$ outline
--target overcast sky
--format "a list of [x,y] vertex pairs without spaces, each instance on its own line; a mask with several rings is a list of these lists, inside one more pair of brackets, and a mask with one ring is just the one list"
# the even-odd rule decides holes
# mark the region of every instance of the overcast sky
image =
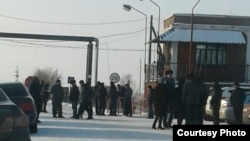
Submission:
[[[128,73],[133,75],[135,81],[139,84],[140,64],[141,59],[142,83],[144,79],[143,68],[144,64],[145,16],[134,10],[128,12],[123,9],[123,4],[129,4],[148,16],[148,26],[151,14],[155,18],[153,22],[156,29],[158,24],[158,7],[148,0],[56,0],[0,0],[0,32],[41,34],[80,36],[91,36],[99,38],[100,44],[98,80],[109,83],[109,75],[113,72],[118,72],[121,76]],[[85,80],[86,64],[86,49],[87,43],[58,41],[26,40],[19,40],[7,38],[0,38],[0,61],[1,65],[0,74],[0,81],[15,81],[15,69],[18,67],[20,75],[20,80],[24,81],[27,76],[32,75],[37,68],[43,69],[50,68],[57,69],[59,73],[63,75],[63,84],[66,84],[68,76],[74,76],[77,81],[81,79]],[[205,14],[236,15],[249,16],[250,0],[201,0],[195,9],[195,13]],[[163,33],[163,20],[171,16],[175,13],[191,13],[192,8],[198,0],[154,0],[160,7],[161,24],[159,33]],[[154,54],[152,60],[155,60],[156,56]]]

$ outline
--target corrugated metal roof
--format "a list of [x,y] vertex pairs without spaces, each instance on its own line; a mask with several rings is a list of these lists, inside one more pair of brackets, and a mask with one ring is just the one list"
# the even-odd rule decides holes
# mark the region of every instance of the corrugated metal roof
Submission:
[[[219,30],[200,30],[197,29],[193,30],[193,42],[197,42],[216,43],[222,43],[241,44],[246,44],[246,42],[243,36],[242,32],[238,31]],[[191,30],[189,29],[183,29],[173,28],[160,35],[160,42],[172,41],[181,42],[190,42],[191,32]],[[158,39],[154,39],[153,42],[154,42]]]

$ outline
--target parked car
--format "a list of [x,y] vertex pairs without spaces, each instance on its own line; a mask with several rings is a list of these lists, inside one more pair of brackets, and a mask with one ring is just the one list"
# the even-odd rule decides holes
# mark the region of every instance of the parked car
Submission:
[[31,141],[29,129],[29,120],[27,115],[18,107],[12,102],[4,92],[1,88],[0,90],[0,141]]
[[[222,87],[222,91],[223,91],[221,100],[221,104],[219,112],[219,117],[221,121],[226,121],[225,112],[226,108],[229,106],[228,103],[229,99],[231,95],[231,91],[235,88],[231,87]],[[207,103],[205,109],[205,120],[212,120],[212,110],[210,109],[210,105],[211,95],[209,95],[207,99]],[[241,86],[245,91],[246,92],[250,92],[250,86]]]
[[[243,124],[250,124],[250,92],[246,92],[246,98],[244,102],[243,115],[242,117],[243,121],[242,119]],[[225,119],[228,124],[235,124],[235,117],[233,112],[233,108],[230,103],[230,101],[227,102],[227,107],[225,109]]]
[[23,84],[19,82],[10,82],[6,83],[0,83],[0,87],[7,95],[10,99],[12,101],[21,109],[23,110],[25,114],[29,117],[29,125],[30,133],[36,133],[37,131],[37,112],[35,104],[33,99],[26,86]]

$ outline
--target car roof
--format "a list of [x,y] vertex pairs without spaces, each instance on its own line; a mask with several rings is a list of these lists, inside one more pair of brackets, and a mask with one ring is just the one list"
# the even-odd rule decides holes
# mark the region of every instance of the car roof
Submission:
[[0,84],[22,84],[24,83],[18,82],[0,82]]
[[[222,92],[222,97],[230,97],[231,93],[229,92],[235,88],[232,87],[222,87],[223,93]],[[245,90],[245,92],[249,92],[250,92],[250,86],[241,86],[239,87]],[[248,93],[246,93],[246,94],[247,94]]]
[[[225,91],[233,90],[235,88],[233,87],[222,87],[222,90]],[[240,88],[250,90],[250,86],[240,86]]]

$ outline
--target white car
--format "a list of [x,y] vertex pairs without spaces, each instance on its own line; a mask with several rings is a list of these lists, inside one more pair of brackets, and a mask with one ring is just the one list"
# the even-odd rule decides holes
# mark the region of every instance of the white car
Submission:
[[[223,90],[222,96],[220,109],[219,113],[219,117],[221,121],[225,121],[226,120],[225,111],[228,106],[232,106],[229,103],[230,98],[231,94],[231,91],[235,88],[231,87],[222,87],[222,92]],[[207,103],[205,109],[205,118],[203,119],[208,120],[212,120],[212,110],[210,109],[210,105],[211,95],[209,95],[207,99]],[[250,91],[250,86],[240,86],[240,88],[242,88],[246,91]]]

